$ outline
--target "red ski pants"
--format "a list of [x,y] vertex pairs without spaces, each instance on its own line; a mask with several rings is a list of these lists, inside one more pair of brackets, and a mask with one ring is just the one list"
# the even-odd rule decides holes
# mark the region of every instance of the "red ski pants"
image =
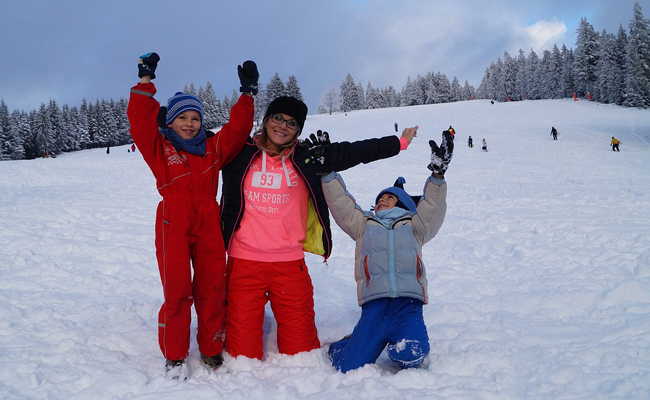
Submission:
[[184,199],[183,202],[164,200],[158,205],[156,225],[156,253],[164,294],[164,302],[159,313],[159,344],[164,357],[171,360],[185,359],[188,355],[190,342],[191,307],[194,302],[198,323],[197,342],[201,353],[208,356],[214,356],[222,352],[225,335],[224,325],[225,311],[226,266],[225,251],[221,232],[218,206],[216,201],[194,202]]
[[230,257],[228,261],[228,281],[226,331],[226,350],[233,357],[242,355],[251,358],[263,359],[263,329],[265,305],[269,300],[277,325],[277,344],[280,353],[292,355],[300,352],[313,350],[320,347],[315,324],[315,319],[312,283],[304,259],[285,262],[262,262],[239,259]]

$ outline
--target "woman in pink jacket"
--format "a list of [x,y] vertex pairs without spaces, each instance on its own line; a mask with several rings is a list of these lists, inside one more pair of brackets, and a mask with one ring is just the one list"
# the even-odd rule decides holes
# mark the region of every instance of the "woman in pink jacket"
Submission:
[[351,142],[330,143],[326,132],[319,132],[319,138],[311,135],[315,143],[298,140],[308,114],[307,106],[295,97],[282,96],[273,100],[266,110],[262,126],[247,142],[238,156],[223,169],[222,212],[221,218],[228,255],[227,331],[226,350],[233,357],[241,356],[263,359],[263,330],[265,306],[269,301],[277,324],[277,343],[279,352],[290,355],[319,348],[320,344],[315,323],[313,287],[304,255],[306,251],[329,258],[332,244],[328,210],[323,194],[319,173],[344,170],[359,164],[394,156],[407,147],[416,132],[416,128],[405,129],[401,139],[395,136]]

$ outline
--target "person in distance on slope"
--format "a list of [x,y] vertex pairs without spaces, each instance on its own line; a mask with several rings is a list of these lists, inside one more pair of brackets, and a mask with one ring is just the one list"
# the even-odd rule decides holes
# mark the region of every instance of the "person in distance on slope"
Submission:
[[[257,91],[259,73],[255,62],[247,61],[238,67],[242,95],[231,110],[230,120],[216,135],[203,128],[203,105],[195,95],[178,92],[168,100],[166,114],[154,97],[157,89],[152,82],[159,59],[157,53],[148,53],[140,57],[138,67],[141,81],[131,89],[127,113],[131,127],[131,135],[145,161],[155,176],[157,188],[162,197],[157,209],[155,228],[156,255],[164,293],[164,302],[159,312],[158,325],[159,346],[166,360],[166,376],[172,379],[186,379],[188,372],[185,360],[188,355],[190,342],[191,307],[194,302],[198,321],[197,340],[202,361],[211,369],[216,369],[223,363],[222,352],[225,333],[224,328],[226,288],[226,263],[220,221],[220,209],[216,199],[220,169],[238,154],[252,130],[254,110],[253,96]],[[163,127],[159,130],[159,116]]]
[[482,141],[482,150],[486,152],[488,151],[486,139],[484,138]]
[[616,138],[612,136],[612,139],[610,145],[611,146],[613,151],[617,151],[620,152],[619,147],[620,141],[616,139]]
[[230,356],[263,359],[263,330],[265,306],[269,301],[277,324],[277,345],[280,353],[291,355],[320,348],[320,342],[316,331],[312,282],[304,257],[304,251],[323,256],[325,260],[330,256],[332,243],[328,211],[320,183],[320,173],[347,169],[360,164],[394,156],[407,147],[417,130],[413,128],[405,129],[401,138],[394,136],[350,142],[330,143],[328,133],[319,131],[302,142],[298,140],[307,118],[308,108],[304,102],[289,96],[275,98],[268,106],[261,126],[248,141],[240,153],[222,172],[222,219],[225,245],[228,252],[228,281],[226,331],[226,350]]
[[468,147],[473,148],[473,140],[471,136],[469,136],[467,143],[468,143]]
[[558,136],[559,134],[555,127],[553,126],[550,134],[553,138],[553,140],[558,140]]
[[422,306],[428,302],[428,286],[425,267],[422,257],[422,246],[437,234],[445,218],[447,186],[443,178],[453,154],[453,140],[450,131],[444,131],[440,148],[432,139],[429,143],[431,148],[431,161],[427,167],[433,172],[425,181],[423,194],[417,202],[403,188],[404,178],[399,177],[394,186],[382,190],[376,197],[374,213],[362,210],[348,191],[341,176],[335,172],[322,177],[323,188],[328,205],[337,224],[356,242],[355,259],[355,277],[357,284],[358,303],[361,307],[361,316],[351,335],[331,344],[327,352],[335,368],[344,373],[375,362],[387,345],[389,358],[403,368],[417,368],[428,355],[430,349],[426,326],[423,319]]

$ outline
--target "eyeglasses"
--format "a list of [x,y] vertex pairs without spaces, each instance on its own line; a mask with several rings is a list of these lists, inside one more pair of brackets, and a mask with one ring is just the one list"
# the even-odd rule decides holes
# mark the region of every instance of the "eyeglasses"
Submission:
[[281,123],[286,123],[287,128],[291,130],[297,130],[298,128],[298,124],[296,120],[294,119],[284,119],[281,115],[277,114],[272,114],[270,117],[272,121],[279,125],[283,124]]

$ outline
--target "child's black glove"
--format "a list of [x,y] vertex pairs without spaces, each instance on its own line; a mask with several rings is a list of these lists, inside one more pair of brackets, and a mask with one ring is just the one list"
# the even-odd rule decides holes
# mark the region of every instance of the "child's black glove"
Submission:
[[254,61],[248,60],[243,63],[243,66],[241,65],[238,66],[238,73],[241,85],[240,90],[241,93],[250,93],[254,95],[258,94],[258,84],[259,74],[256,63]]
[[158,54],[154,52],[151,52],[140,56],[138,63],[138,77],[143,78],[141,77],[149,75],[152,79],[156,78],[155,71],[157,67],[157,63],[159,62],[160,58]]
[[431,148],[431,161],[427,167],[434,173],[437,174],[444,175],[452,158],[454,145],[452,134],[447,130],[442,133],[442,141],[440,147],[439,147],[434,140],[430,140],[429,144]]
[[331,143],[327,132],[318,130],[316,134],[310,134],[310,138],[305,139],[304,142],[308,147],[311,159],[317,174],[322,175],[326,175],[333,171],[332,170],[329,147]]
[[162,105],[159,109],[158,113],[157,118],[158,125],[160,129],[167,129],[168,127],[166,122],[167,112],[167,107]]

